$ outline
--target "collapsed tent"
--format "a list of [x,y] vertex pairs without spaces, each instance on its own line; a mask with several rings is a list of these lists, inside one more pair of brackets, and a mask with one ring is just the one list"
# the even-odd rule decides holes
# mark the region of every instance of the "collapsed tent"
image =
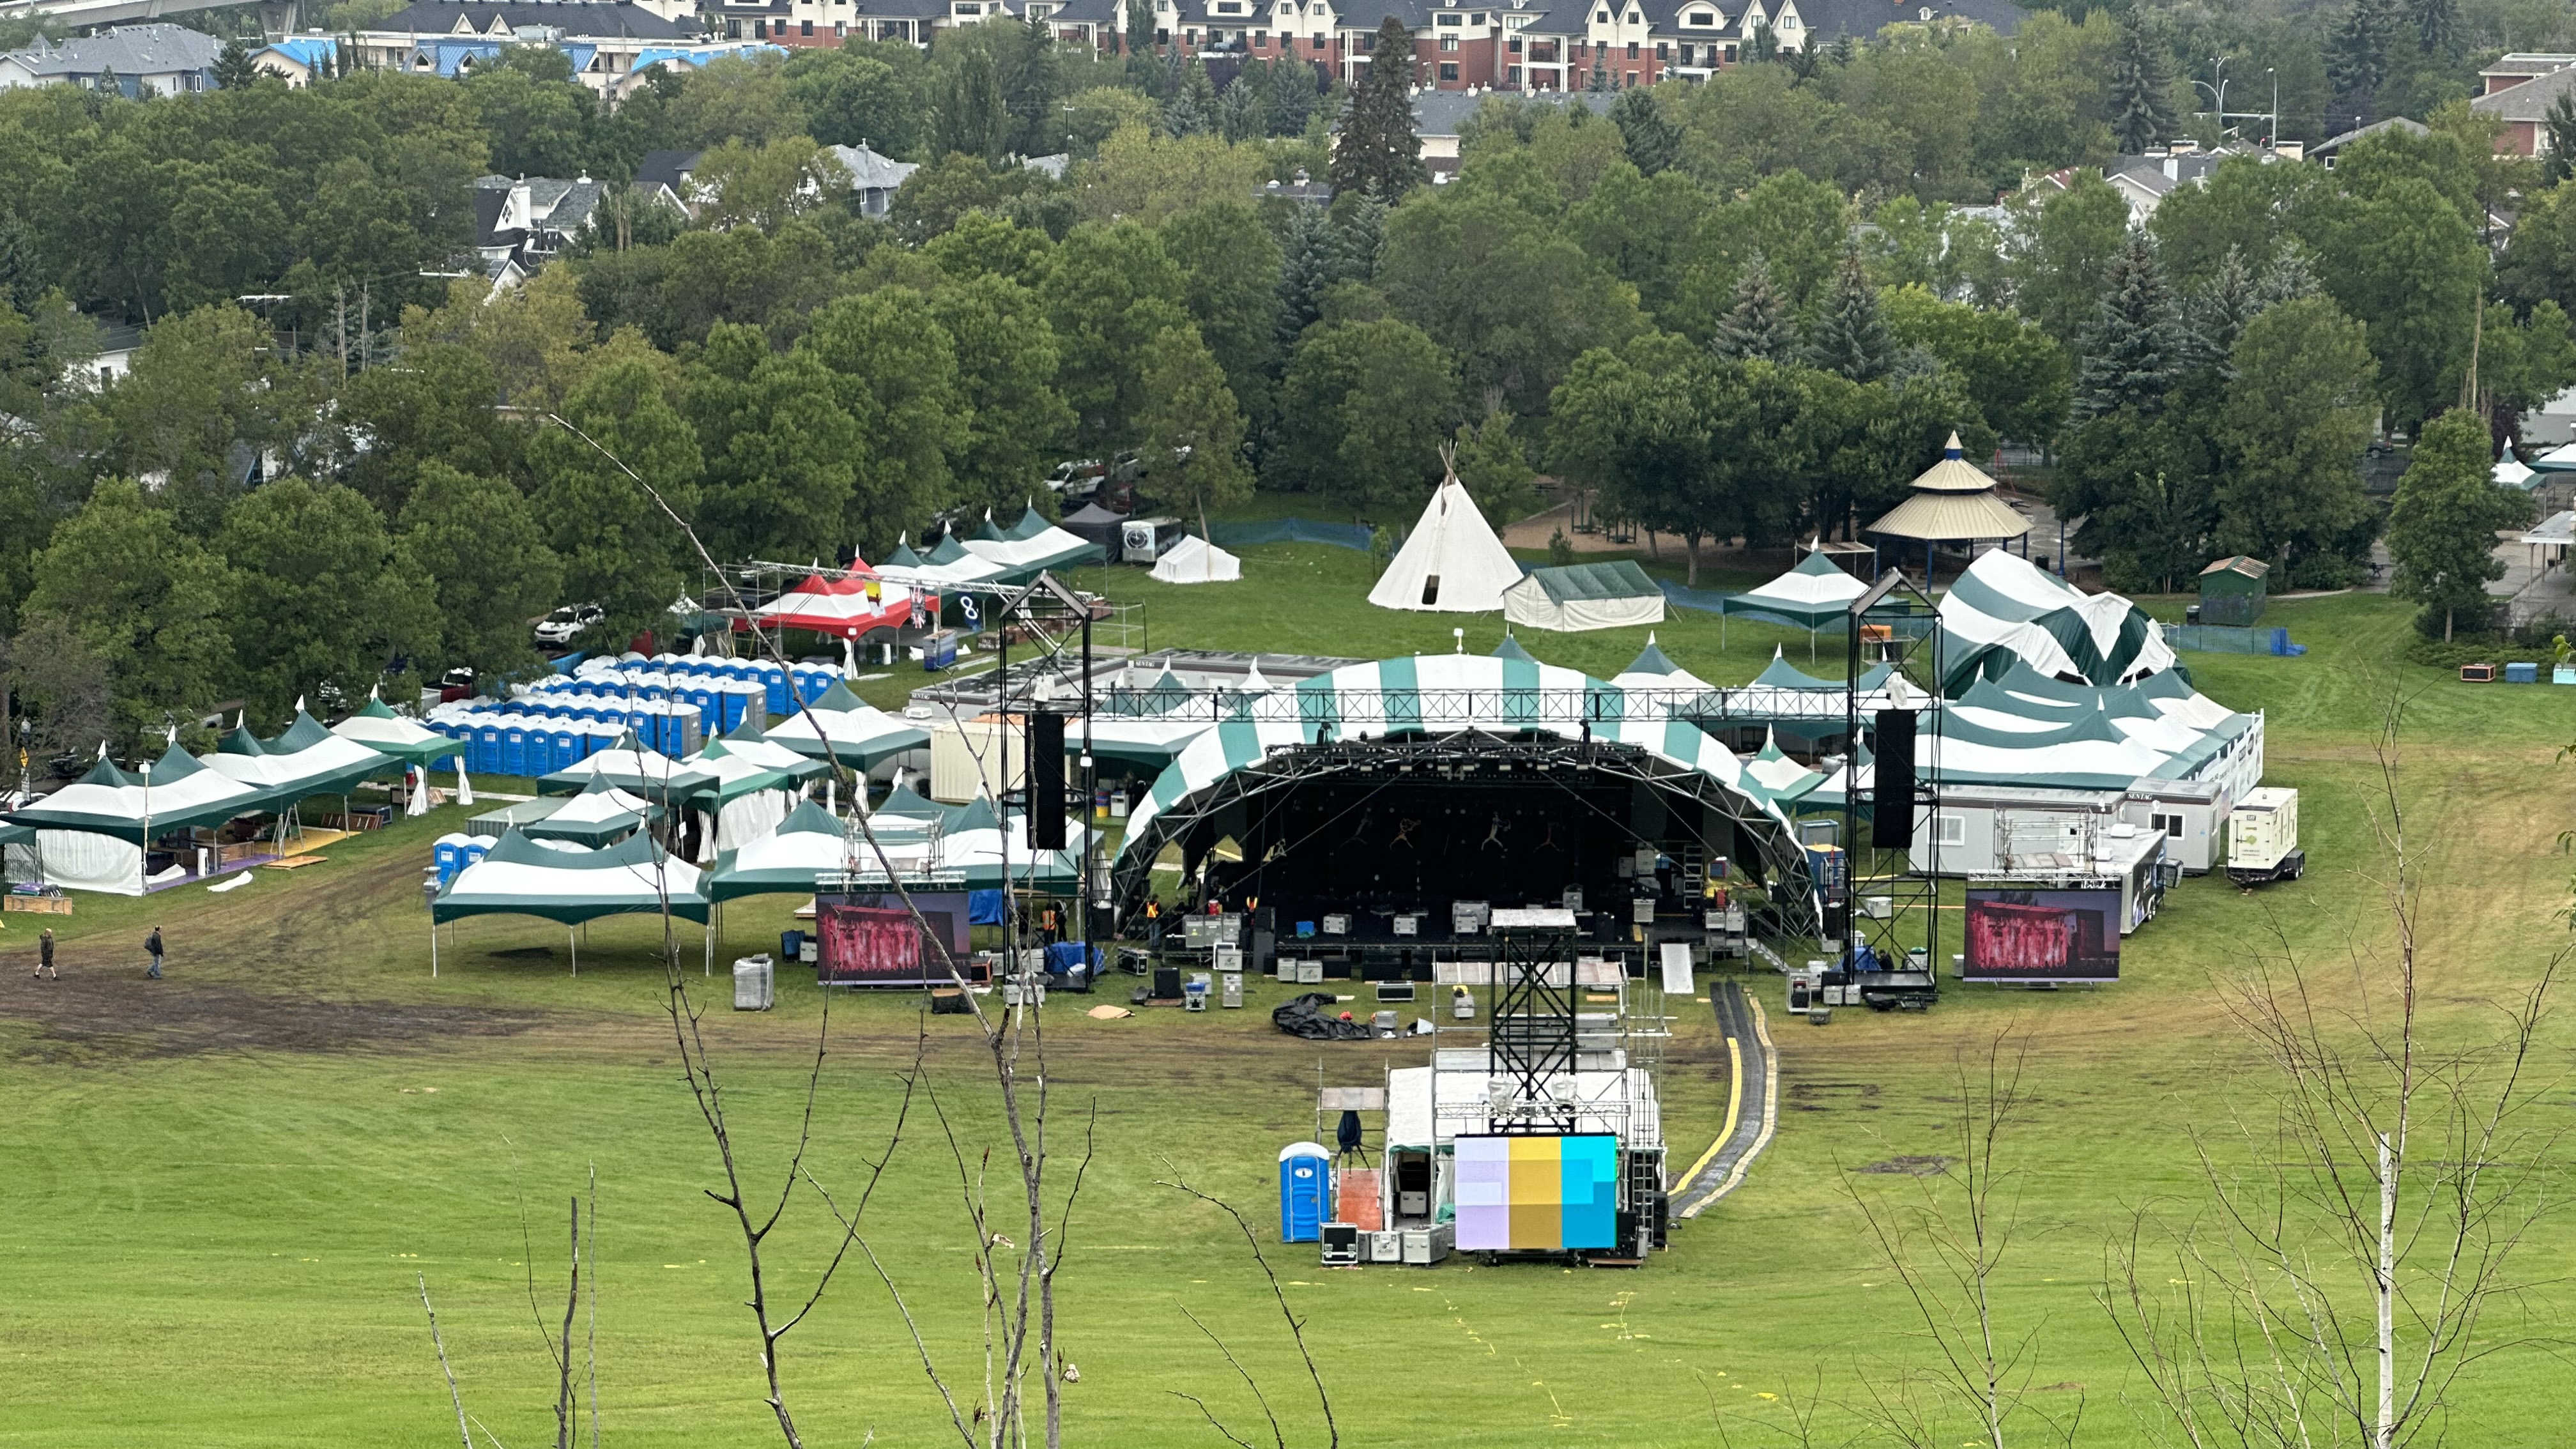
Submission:
[[834,579],[815,574],[781,593],[778,597],[751,610],[747,618],[733,621],[737,632],[756,625],[768,628],[803,630],[839,639],[856,640],[876,628],[899,627],[910,617],[910,596],[904,588],[884,589],[874,580],[856,575]]
[[1661,623],[1666,603],[1659,586],[1632,560],[1539,568],[1503,590],[1502,607],[1509,623],[1561,632],[1570,632]]
[[2040,673],[2072,682],[2106,685],[2136,680],[2175,667],[2176,657],[2159,624],[2124,597],[2108,593],[2089,595],[2000,549],[1977,556],[1937,605],[1943,631],[1942,692],[1955,698],[1981,674],[1992,678],[2018,659]]
[[1150,573],[1156,581],[1168,584],[1188,584],[1240,581],[1243,565],[1238,557],[1194,535],[1187,535],[1158,558]]
[[460,870],[432,901],[432,921],[441,923],[476,914],[523,914],[573,924],[612,915],[658,913],[667,904],[673,915],[703,924],[708,914],[698,869],[662,851],[647,833],[598,850],[541,843],[514,829],[504,834],[485,856]]
[[1303,1039],[1361,1041],[1373,1039],[1374,1033],[1369,1025],[1340,1017],[1333,1012],[1338,1000],[1333,994],[1316,992],[1297,995],[1273,1009],[1273,1024],[1283,1032]]
[[1503,592],[1521,579],[1521,571],[1453,472],[1434,492],[1412,532],[1367,597],[1378,607],[1411,611],[1484,612],[1503,608]]

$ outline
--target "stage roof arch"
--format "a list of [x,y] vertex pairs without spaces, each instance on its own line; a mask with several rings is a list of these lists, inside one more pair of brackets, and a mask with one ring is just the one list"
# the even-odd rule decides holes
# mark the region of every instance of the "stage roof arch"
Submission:
[[1813,925],[1817,909],[1788,809],[1749,773],[1734,754],[1688,719],[1668,717],[1664,703],[1571,669],[1506,656],[1424,655],[1345,666],[1237,706],[1233,716],[1195,739],[1163,770],[1130,816],[1113,867],[1113,889],[1122,904],[1141,899],[1154,858],[1225,804],[1326,772],[1295,763],[1315,747],[1374,740],[1490,739],[1495,742],[1545,741],[1594,747],[1589,759],[1568,755],[1563,762],[1629,775],[1671,793],[1697,797],[1735,823],[1759,847],[1776,898],[1795,896],[1794,917]]

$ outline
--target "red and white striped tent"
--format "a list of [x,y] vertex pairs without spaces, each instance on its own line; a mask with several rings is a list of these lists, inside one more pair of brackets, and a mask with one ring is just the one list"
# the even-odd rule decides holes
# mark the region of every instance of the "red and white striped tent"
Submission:
[[834,579],[815,574],[750,612],[750,620],[771,628],[798,629],[854,641],[875,628],[899,626],[907,620],[911,612],[910,591],[899,585],[879,585],[882,598],[869,598],[870,579],[854,575]]

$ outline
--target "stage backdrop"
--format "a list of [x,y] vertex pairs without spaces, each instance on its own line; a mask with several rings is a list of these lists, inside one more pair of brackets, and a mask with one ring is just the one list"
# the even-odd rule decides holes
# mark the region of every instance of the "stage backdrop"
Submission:
[[817,901],[818,982],[828,985],[913,986],[950,984],[951,978],[938,946],[945,943],[967,980],[981,982],[985,976],[973,960],[969,944],[969,901],[965,892],[915,892],[913,898],[929,928],[926,932],[914,922],[900,895],[861,893],[822,896]]
[[2116,889],[2056,890],[1971,889],[1966,892],[1966,935],[1962,977],[1969,981],[2085,982],[2118,980],[2120,892]]

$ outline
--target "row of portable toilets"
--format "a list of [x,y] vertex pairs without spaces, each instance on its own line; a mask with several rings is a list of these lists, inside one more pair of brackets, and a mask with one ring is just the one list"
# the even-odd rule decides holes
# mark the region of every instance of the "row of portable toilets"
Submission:
[[667,655],[649,659],[637,654],[616,660],[594,659],[583,662],[568,676],[546,681],[534,687],[539,692],[571,689],[648,698],[686,698],[704,704],[704,696],[717,693],[756,692],[763,696],[767,713],[773,717],[789,714],[799,705],[814,702],[844,677],[839,666],[822,663],[801,663],[789,666],[759,661]]
[[437,883],[442,889],[460,872],[468,866],[481,860],[497,843],[497,838],[489,836],[470,836],[460,832],[441,836],[434,842],[433,857]]
[[694,707],[639,702],[634,706],[589,718],[536,716],[519,710],[465,710],[429,717],[424,726],[459,741],[459,753],[432,761],[431,769],[454,770],[460,761],[470,774],[540,777],[570,768],[587,756],[617,747],[631,729],[641,747],[678,759],[697,753],[703,739]]
[[579,672],[520,688],[506,706],[458,704],[432,710],[424,725],[460,741],[459,754],[433,761],[433,769],[454,769],[460,759],[469,773],[535,777],[567,769],[589,755],[615,747],[630,729],[642,748],[678,759],[696,754],[705,742],[751,721],[764,724],[820,697],[842,678],[836,667],[799,665],[792,669],[736,661],[672,658],[619,664],[595,662]]

